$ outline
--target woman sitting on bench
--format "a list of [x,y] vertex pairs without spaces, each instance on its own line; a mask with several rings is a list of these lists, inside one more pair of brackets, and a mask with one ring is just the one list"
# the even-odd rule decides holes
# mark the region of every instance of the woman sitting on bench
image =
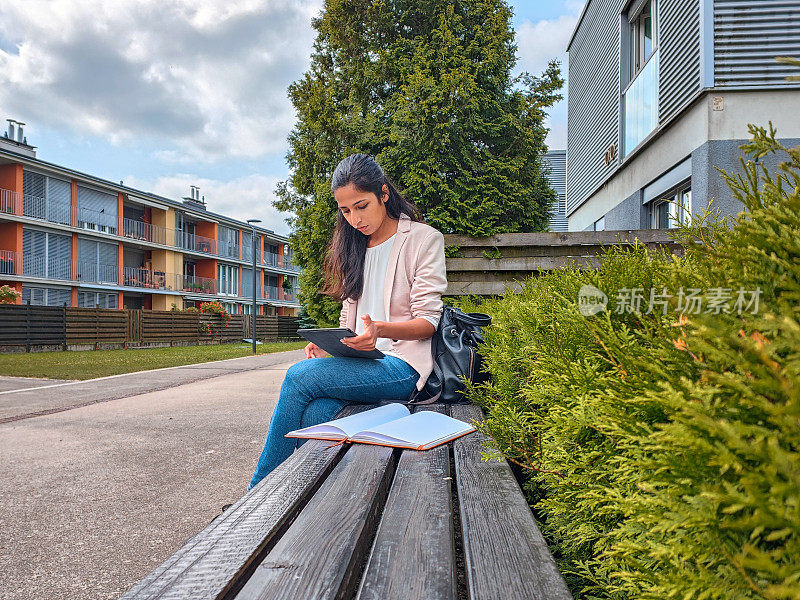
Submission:
[[311,342],[305,348],[306,359],[288,369],[270,424],[265,445],[249,487],[253,487],[289,456],[302,441],[284,437],[290,431],[331,420],[348,403],[370,404],[385,400],[405,402],[415,390],[421,390],[432,370],[431,340],[442,313],[442,295],[447,287],[443,234],[422,222],[415,207],[400,194],[378,164],[368,155],[354,154],[341,161],[333,174],[331,188],[339,209],[334,234],[325,262],[326,284],[322,292],[343,302],[339,326],[351,328],[358,336],[342,339],[343,344],[358,350],[378,349],[387,356],[379,360],[335,357],[322,358],[326,353]]

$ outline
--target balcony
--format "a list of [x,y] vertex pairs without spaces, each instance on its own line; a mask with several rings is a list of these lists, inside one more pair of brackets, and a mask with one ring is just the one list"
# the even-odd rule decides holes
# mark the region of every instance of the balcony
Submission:
[[235,243],[226,242],[220,241],[218,244],[218,255],[221,257],[228,258],[239,259],[239,245]]
[[658,69],[659,61],[658,50],[655,50],[645,65],[631,82],[623,94],[624,116],[624,156],[626,156],[642,142],[658,126]]
[[300,267],[292,263],[291,259],[286,257],[283,255],[276,254],[269,252],[265,252],[262,257],[261,264],[265,266],[270,266],[293,271],[301,271]]
[[0,250],[0,275],[15,275],[19,274],[18,269],[18,253],[11,251]]
[[123,221],[123,236],[131,239],[167,245],[167,235],[168,229],[141,221],[125,218]]
[[181,288],[178,284],[183,282],[179,280],[180,276],[159,271],[152,270],[142,267],[123,267],[123,285],[127,287],[131,287],[160,290],[177,290]]
[[95,283],[106,283],[114,285],[118,285],[118,277],[119,269],[117,265],[100,264],[93,261],[78,261],[76,271],[77,281]]
[[209,254],[217,254],[217,244],[216,240],[194,234],[176,230],[175,233],[175,246],[182,249],[197,252]]
[[56,280],[68,281],[72,279],[72,264],[71,260],[54,258],[47,259],[41,256],[23,256],[23,263],[22,274],[25,276]]
[[185,292],[190,292],[203,294],[216,295],[218,292],[218,282],[216,279],[192,276],[184,275],[182,278],[182,290]]

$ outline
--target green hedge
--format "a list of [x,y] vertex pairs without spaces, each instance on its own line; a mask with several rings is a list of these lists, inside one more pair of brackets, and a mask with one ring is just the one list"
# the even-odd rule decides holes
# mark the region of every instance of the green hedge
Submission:
[[[800,149],[787,150],[775,141],[774,131],[752,128],[753,142],[744,148],[756,158],[775,151],[789,157],[774,176],[751,161],[743,164],[743,176],[727,177],[733,193],[747,208],[737,219],[725,222],[710,212],[675,233],[686,249],[683,257],[651,252],[642,246],[610,248],[600,268],[592,272],[569,268],[527,281],[521,293],[468,306],[494,315],[484,350],[494,381],[471,390],[472,399],[486,408],[487,420],[483,428],[494,440],[497,449],[524,473],[526,490],[567,582],[577,598],[679,598],[683,599],[800,598],[800,204]],[[677,307],[679,289],[700,289],[704,302],[719,288],[730,288],[729,314],[704,303],[700,312]],[[607,310],[583,317],[577,295],[587,283],[608,295]],[[642,310],[618,313],[617,292],[637,288],[643,290]],[[650,290],[661,293],[673,294],[665,315],[659,308],[647,314]],[[733,304],[741,287],[745,301],[760,288],[758,309]]]

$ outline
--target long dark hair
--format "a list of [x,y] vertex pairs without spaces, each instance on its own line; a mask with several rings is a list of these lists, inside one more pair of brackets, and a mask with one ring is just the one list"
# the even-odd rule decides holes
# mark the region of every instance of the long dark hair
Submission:
[[[325,282],[322,292],[340,301],[347,298],[356,299],[360,298],[363,291],[363,273],[366,250],[369,238],[351,226],[346,220],[341,211],[337,211],[337,218],[333,237],[328,249],[324,264]],[[379,201],[384,201],[388,216],[398,220],[402,212],[407,215],[414,221],[423,221],[416,207],[401,195],[391,180],[373,158],[364,154],[353,154],[342,160],[336,168],[332,176],[331,191],[335,192],[339,188],[352,184],[361,192],[375,194]],[[385,184],[388,189],[388,199],[382,189]]]

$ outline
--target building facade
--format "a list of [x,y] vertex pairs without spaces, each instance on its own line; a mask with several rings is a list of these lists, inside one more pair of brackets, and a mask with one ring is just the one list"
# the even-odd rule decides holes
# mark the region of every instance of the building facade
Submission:
[[550,185],[557,194],[557,200],[554,204],[551,211],[552,215],[549,224],[549,231],[556,232],[563,232],[568,231],[568,224],[566,214],[566,150],[554,150],[548,152],[543,156],[544,162],[548,169],[547,175]]
[[[9,285],[22,293],[18,303],[81,307],[122,308],[164,310],[181,309],[217,299],[232,313],[252,313],[253,278],[255,277],[258,314],[296,315],[298,311],[297,293],[299,268],[293,264],[287,237],[207,210],[198,188],[192,188],[190,196],[179,202],[39,160],[13,120],[7,133],[0,137],[0,285]],[[256,271],[253,270],[253,230],[255,234]]]
[[749,140],[748,122],[765,127],[772,121],[782,142],[791,147],[800,144],[800,83],[785,80],[798,71],[773,59],[778,56],[800,56],[800,0],[588,0],[568,47],[569,62],[567,181],[566,213],[570,231],[613,229],[668,228],[706,209],[710,202],[724,214],[738,214],[743,206],[733,199],[717,168],[730,172],[739,170],[740,145]]

